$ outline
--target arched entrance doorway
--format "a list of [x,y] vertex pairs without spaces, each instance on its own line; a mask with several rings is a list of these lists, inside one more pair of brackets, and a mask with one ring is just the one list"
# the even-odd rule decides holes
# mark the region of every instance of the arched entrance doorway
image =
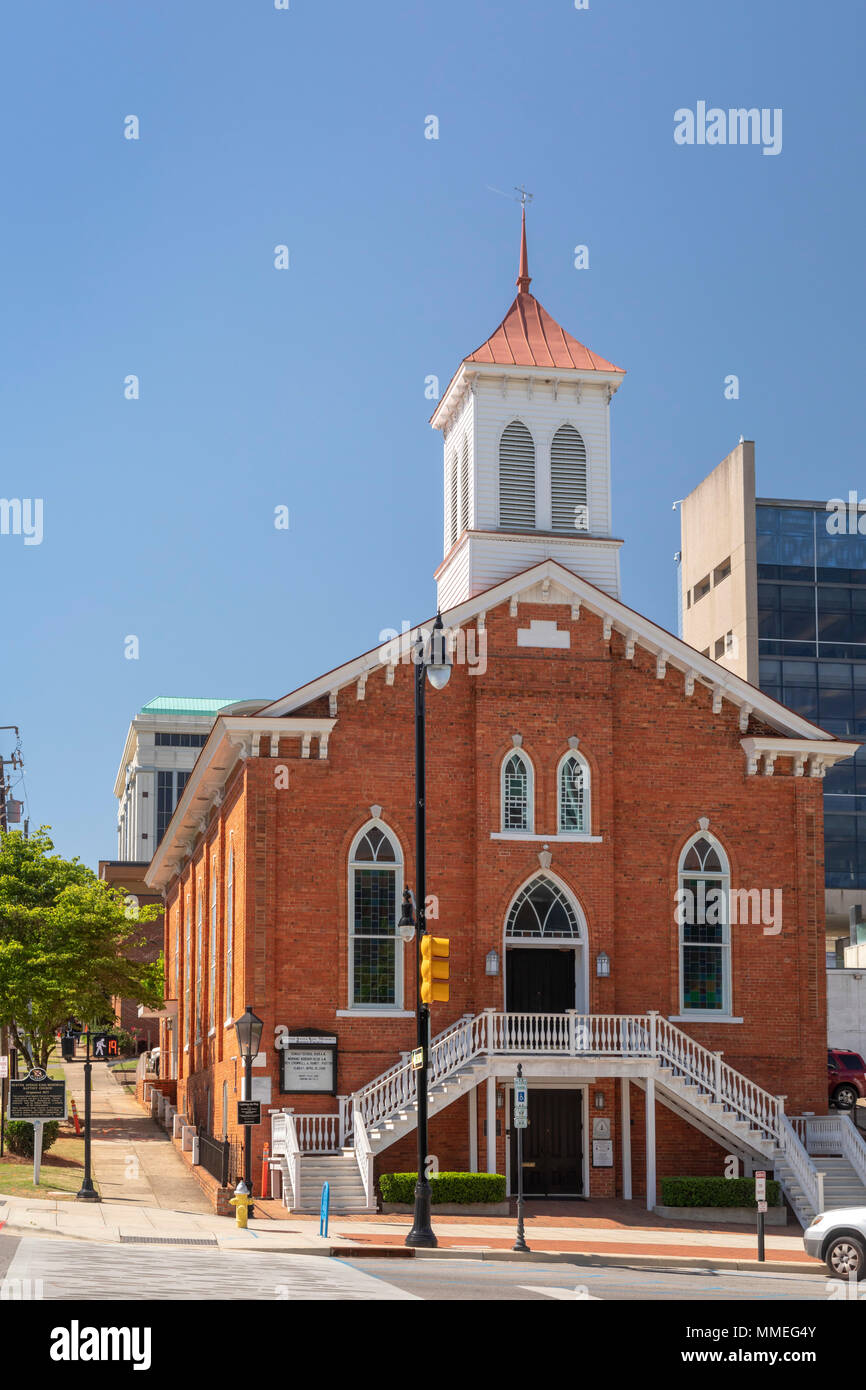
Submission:
[[508,1012],[538,1012],[561,1013],[571,1009],[586,1012],[586,933],[580,908],[563,884],[548,872],[534,876],[518,893],[507,912],[505,927],[505,1007]]

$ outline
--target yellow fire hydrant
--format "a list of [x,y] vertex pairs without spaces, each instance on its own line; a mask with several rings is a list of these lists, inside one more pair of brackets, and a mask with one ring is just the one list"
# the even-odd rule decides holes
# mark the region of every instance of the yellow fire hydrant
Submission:
[[230,1204],[236,1208],[236,1223],[238,1228],[246,1229],[248,1224],[248,1210],[253,1204],[253,1199],[242,1179],[235,1188],[235,1194],[230,1200]]

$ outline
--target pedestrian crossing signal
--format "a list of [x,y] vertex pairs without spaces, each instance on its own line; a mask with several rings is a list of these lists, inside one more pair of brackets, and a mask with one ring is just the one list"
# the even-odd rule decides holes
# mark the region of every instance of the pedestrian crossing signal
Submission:
[[435,937],[426,932],[421,938],[421,999],[423,1003],[448,1002],[450,998],[449,978],[450,974],[450,943],[447,938]]
[[117,1037],[103,1032],[91,1034],[92,1055],[94,1059],[104,1060],[117,1059],[120,1055]]

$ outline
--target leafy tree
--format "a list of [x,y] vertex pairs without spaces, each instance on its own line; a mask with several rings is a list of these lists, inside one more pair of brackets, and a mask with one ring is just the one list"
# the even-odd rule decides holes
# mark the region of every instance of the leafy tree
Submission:
[[114,1019],[111,996],[130,997],[149,1007],[162,1006],[163,959],[150,963],[129,959],[129,953],[146,944],[140,924],[157,919],[162,909],[157,905],[141,907],[131,913],[122,890],[106,883],[77,859],[67,860],[55,854],[45,826],[38,833],[26,839],[19,831],[0,833],[0,1025],[9,1026],[13,1039],[32,1065],[46,1066],[55,1044],[55,1035],[71,1018],[87,1022]]

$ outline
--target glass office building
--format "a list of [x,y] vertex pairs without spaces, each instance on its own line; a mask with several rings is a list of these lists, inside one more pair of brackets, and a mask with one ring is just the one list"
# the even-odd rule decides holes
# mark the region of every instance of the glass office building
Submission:
[[[836,520],[824,503],[776,503],[759,500],[756,505],[756,545],[758,612],[759,684],[765,691],[838,737],[866,740],[866,534],[835,534]],[[824,785],[826,888],[866,889],[866,745],[853,758],[828,771]]]

